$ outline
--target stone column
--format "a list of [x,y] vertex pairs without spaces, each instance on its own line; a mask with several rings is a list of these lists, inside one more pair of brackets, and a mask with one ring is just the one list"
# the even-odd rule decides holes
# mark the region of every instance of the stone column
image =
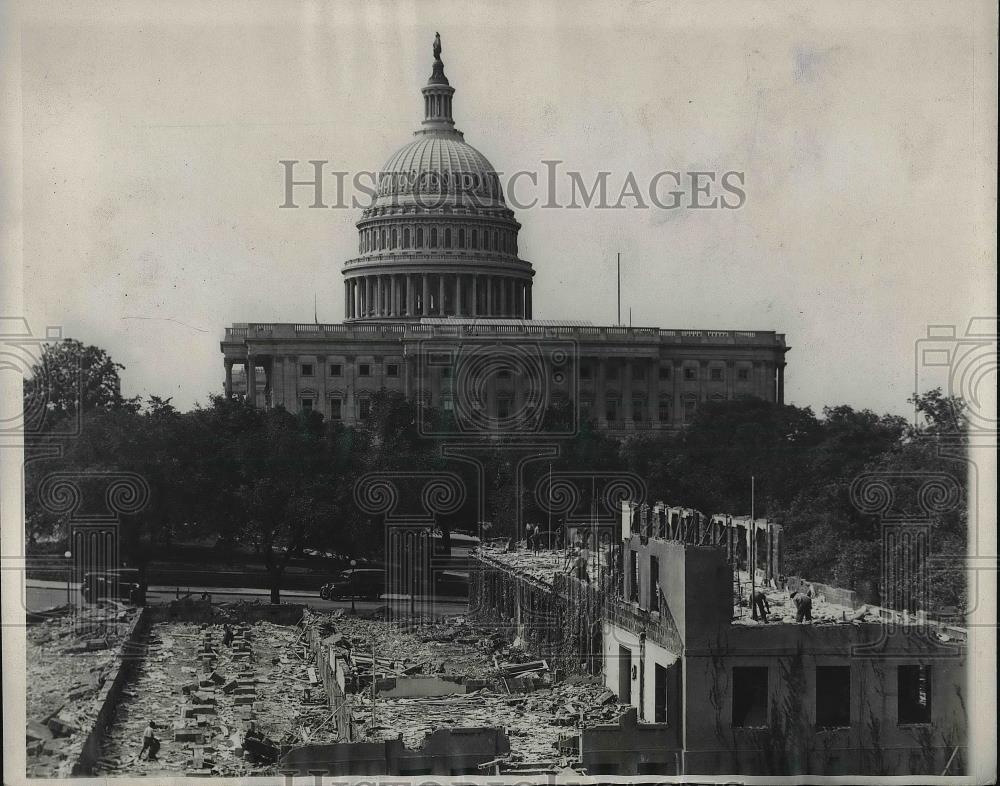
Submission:
[[784,372],[786,364],[783,362],[777,365],[777,398],[776,400],[778,404],[784,404]]
[[595,381],[594,394],[594,406],[598,423],[605,423],[606,419],[606,358],[602,356],[597,359],[597,376]]
[[363,316],[370,316],[372,312],[371,306],[372,302],[372,276],[364,276],[364,297]]
[[342,418],[347,425],[353,425],[356,421],[356,401],[355,397],[356,377],[356,356],[352,355],[347,355],[344,359],[344,387],[345,391],[342,407]]
[[445,278],[443,274],[439,274],[438,277],[438,314],[441,318],[445,316]]
[[683,420],[683,405],[681,395],[683,371],[682,362],[678,359],[673,360],[672,377],[673,394],[672,421],[676,424],[680,424]]
[[233,361],[228,358],[224,360],[225,372],[225,382],[224,387],[225,395],[228,399],[232,394],[232,373]]
[[421,311],[423,316],[429,316],[429,302],[430,298],[429,289],[429,277],[426,273],[422,275],[422,296]]
[[273,356],[263,359],[262,367],[265,379],[264,394],[264,409],[270,409],[273,405],[272,399],[273,393]]
[[350,300],[350,282],[345,279],[344,286],[344,318],[345,320],[350,318],[350,310],[349,306]]
[[625,360],[620,366],[621,381],[622,419],[626,424],[626,429],[633,419],[632,404],[632,360]]
[[526,287],[526,318],[531,320],[532,316],[532,290],[533,284],[529,281]]
[[256,358],[252,355],[248,353],[246,367],[247,400],[251,403],[251,407],[256,408],[257,404],[256,399]]
[[499,301],[500,311],[500,316],[505,317],[509,316],[507,305],[507,279],[503,277],[498,279],[500,302]]
[[414,282],[415,277],[411,274],[406,276],[406,312],[408,317],[413,317],[416,313],[416,292]]
[[658,358],[650,360],[646,363],[647,371],[647,420],[651,425],[657,422],[658,415],[659,393],[658,366],[659,368]]
[[455,278],[456,282],[455,291],[455,312],[456,316],[462,316],[462,274],[456,274]]
[[472,301],[471,316],[475,317],[479,317],[479,277],[477,274],[473,274],[472,279]]
[[486,316],[494,316],[493,305],[493,279],[490,275],[485,278],[486,284]]
[[733,400],[735,397],[734,393],[735,383],[735,362],[732,360],[727,360],[725,373],[726,375],[726,394],[727,400]]
[[326,419],[330,417],[330,410],[329,387],[328,383],[329,377],[328,373],[329,371],[326,355],[316,355],[316,368],[319,388],[317,392],[319,400],[317,402],[320,410]]

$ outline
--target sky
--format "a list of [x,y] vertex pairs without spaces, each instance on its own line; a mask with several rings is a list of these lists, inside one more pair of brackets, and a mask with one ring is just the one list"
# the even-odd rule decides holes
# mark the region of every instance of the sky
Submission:
[[907,415],[906,399],[927,379],[916,368],[918,343],[930,325],[955,325],[960,336],[971,317],[995,314],[995,9],[981,2],[845,2],[833,4],[696,2],[572,3],[345,2],[25,5],[15,10],[4,39],[4,144],[22,162],[3,188],[19,209],[17,232],[5,238],[4,313],[24,313],[36,334],[49,327],[105,349],[121,364],[124,393],[170,397],[183,410],[222,390],[223,370],[219,341],[232,322],[312,322],[314,301],[320,322],[343,319],[342,262],[356,254],[358,209],[279,209],[285,195],[281,159],[328,160],[330,171],[376,171],[420,124],[434,32],[440,31],[457,125],[499,172],[543,171],[542,161],[558,159],[588,182],[607,170],[613,202],[630,171],[642,185],[659,171],[742,171],[746,199],[739,209],[611,209],[519,208],[521,256],[534,263],[534,317],[615,322],[615,256],[621,252],[624,321],[661,328],[775,330],[787,338],[786,401],[817,410],[836,403]]

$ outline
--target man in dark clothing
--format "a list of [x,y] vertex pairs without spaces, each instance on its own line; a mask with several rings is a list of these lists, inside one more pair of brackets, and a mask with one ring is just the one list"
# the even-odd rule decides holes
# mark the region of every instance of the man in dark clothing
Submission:
[[231,646],[234,636],[232,629],[228,623],[224,625],[222,640],[223,646],[227,647]]
[[590,582],[587,559],[582,552],[577,551],[566,572],[583,582],[588,583]]
[[770,612],[769,604],[766,595],[761,589],[757,589],[753,592],[752,603],[752,618],[755,620],[760,619],[766,623]]
[[804,621],[812,621],[811,609],[812,603],[812,599],[806,594],[802,592],[793,592],[791,598],[796,607],[796,622],[800,623]]

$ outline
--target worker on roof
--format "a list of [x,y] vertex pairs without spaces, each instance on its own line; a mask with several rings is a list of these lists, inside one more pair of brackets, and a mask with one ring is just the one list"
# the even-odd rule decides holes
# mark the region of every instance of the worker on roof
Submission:
[[760,619],[766,623],[770,612],[770,607],[766,595],[762,589],[758,588],[754,590],[752,598],[752,618],[755,620]]
[[804,621],[812,621],[811,609],[812,605],[812,599],[807,593],[791,591],[790,593],[791,599],[796,607],[796,622],[800,623]]

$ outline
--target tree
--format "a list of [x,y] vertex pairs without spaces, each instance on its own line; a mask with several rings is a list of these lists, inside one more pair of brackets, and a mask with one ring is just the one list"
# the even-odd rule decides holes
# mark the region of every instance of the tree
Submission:
[[91,411],[138,407],[138,399],[122,398],[119,371],[125,367],[114,361],[105,350],[73,339],[65,339],[58,343],[44,345],[41,356],[32,367],[30,377],[24,381],[24,413],[31,413],[33,423],[26,423],[27,431],[36,433],[51,429],[53,424],[70,417]]

